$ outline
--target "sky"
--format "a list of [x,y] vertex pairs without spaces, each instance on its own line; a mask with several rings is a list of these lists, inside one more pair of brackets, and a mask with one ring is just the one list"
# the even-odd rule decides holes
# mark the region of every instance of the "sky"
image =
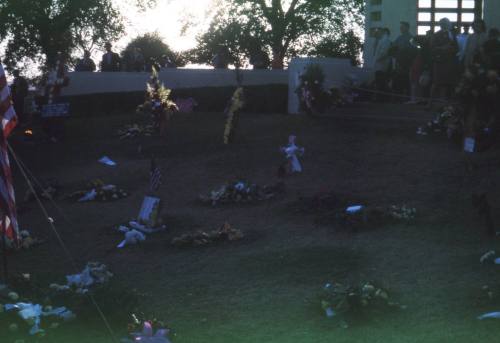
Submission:
[[[125,47],[128,42],[134,38],[145,33],[157,31],[163,37],[165,42],[174,50],[179,51],[194,48],[196,44],[195,37],[207,27],[211,12],[218,0],[157,0],[158,4],[154,9],[150,9],[144,12],[138,12],[133,0],[114,0],[125,18],[126,24],[126,35],[114,45],[119,49]],[[183,29],[189,24],[187,30]]]

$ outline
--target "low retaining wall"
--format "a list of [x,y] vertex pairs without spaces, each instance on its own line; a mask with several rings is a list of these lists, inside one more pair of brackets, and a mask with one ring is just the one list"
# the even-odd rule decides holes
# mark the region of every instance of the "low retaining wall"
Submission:
[[[246,104],[245,111],[250,112],[277,113],[299,113],[299,100],[296,91],[299,76],[308,63],[319,63],[324,69],[326,77],[325,83],[327,87],[342,84],[346,77],[355,78],[362,83],[369,73],[364,69],[352,67],[348,60],[336,59],[299,58],[293,59],[288,70],[241,70],[242,80],[246,95]],[[62,90],[62,96],[71,102],[71,110],[73,114],[78,114],[90,115],[100,113],[113,113],[133,110],[144,101],[146,84],[150,77],[149,73],[122,72],[104,73],[74,72],[69,74],[71,84]],[[159,73],[159,78],[167,88],[173,89],[172,99],[193,97],[198,103],[197,111],[223,111],[237,85],[235,70],[193,69],[165,69]]]
[[[98,94],[68,95],[64,96],[62,100],[70,102],[70,110],[72,115],[101,115],[118,114],[121,112],[129,112],[135,110],[138,106],[144,102],[145,94],[145,90],[140,91],[111,93],[111,92]],[[245,86],[245,102],[246,100],[245,112],[272,113],[286,113],[287,109],[288,93],[288,85],[267,85],[263,86]],[[175,100],[179,98],[194,98],[198,104],[195,111],[214,112],[223,112],[236,87],[205,87],[197,88],[173,89],[171,97]]]
[[[149,73],[142,72],[138,73],[132,72],[94,73],[86,72],[73,72],[68,75],[71,81],[69,86],[63,89],[62,96],[68,96],[111,93],[120,93],[143,92],[150,77]],[[159,79],[163,82],[166,87],[174,90],[183,89],[197,89],[209,87],[213,88],[228,87],[234,87],[237,85],[236,78],[236,72],[232,70],[196,69],[166,69],[159,73]],[[244,86],[283,85],[288,85],[288,72],[285,70],[240,70],[243,77],[242,82]]]

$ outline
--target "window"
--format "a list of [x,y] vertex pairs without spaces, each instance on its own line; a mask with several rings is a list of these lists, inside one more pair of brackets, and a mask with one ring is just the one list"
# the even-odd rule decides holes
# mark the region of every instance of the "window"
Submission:
[[382,0],[371,0],[370,3],[372,5],[380,5],[382,4]]
[[476,18],[482,18],[482,0],[418,0],[417,31],[418,35],[424,35],[428,30],[435,31],[439,30],[439,21],[443,18],[448,18],[455,26],[462,27],[466,24],[470,25]]

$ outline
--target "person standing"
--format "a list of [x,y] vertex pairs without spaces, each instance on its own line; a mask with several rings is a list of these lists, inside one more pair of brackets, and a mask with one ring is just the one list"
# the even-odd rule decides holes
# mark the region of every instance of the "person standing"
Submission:
[[[382,28],[377,30],[377,34],[378,42],[375,51],[374,57],[374,61],[375,83],[377,91],[382,92],[387,92],[388,88],[389,79],[391,63],[390,48],[391,50],[390,31],[388,28]],[[379,100],[383,98],[381,94],[376,96],[376,99]]]
[[470,27],[469,25],[465,25],[463,28],[463,33],[459,33],[457,36],[457,42],[459,50],[458,54],[457,55],[459,63],[462,65],[464,64],[465,55],[465,51],[469,35]]
[[433,35],[431,41],[431,53],[433,65],[433,82],[431,90],[431,98],[428,107],[432,108],[433,101],[437,96],[442,97],[447,97],[450,95],[452,87],[455,85],[457,72],[456,57],[458,50],[458,46],[455,35],[453,34],[451,22],[448,18],[444,18],[439,21],[440,30]]
[[121,70],[121,60],[118,54],[112,51],[112,46],[110,42],[107,42],[105,45],[106,53],[102,55],[101,68],[101,72],[117,72]]
[[486,25],[484,20],[478,19],[474,21],[472,26],[474,33],[468,37],[467,42],[465,47],[464,58],[464,63],[466,68],[470,67],[481,60],[481,48],[487,39]]
[[24,112],[24,105],[25,99],[28,94],[29,88],[28,83],[25,78],[21,76],[19,70],[14,70],[13,74],[14,78],[11,88],[11,93],[12,99],[14,103],[14,109],[18,116],[18,120],[22,123],[25,121]]
[[75,67],[75,71],[78,72],[93,72],[96,70],[96,66],[94,62],[91,58],[90,51],[86,50],[85,49],[83,58],[79,60],[76,66]]
[[411,42],[413,38],[410,32],[410,26],[408,22],[400,22],[400,35],[393,43],[395,62],[395,66],[393,82],[393,87],[396,92],[400,94],[407,95],[409,94],[410,84],[410,70],[417,53],[417,49]]
[[484,64],[488,70],[494,70],[498,73],[500,73],[500,31],[495,28],[491,28],[488,33],[488,39],[483,45],[482,49],[484,57]]

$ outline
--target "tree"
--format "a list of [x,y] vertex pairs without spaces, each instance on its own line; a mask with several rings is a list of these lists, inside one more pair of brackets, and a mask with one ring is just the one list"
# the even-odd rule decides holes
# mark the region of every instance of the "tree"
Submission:
[[5,54],[5,62],[8,67],[13,68],[21,61],[26,58],[44,65],[50,66],[55,63],[58,51],[69,57],[77,49],[90,49],[96,45],[102,45],[105,41],[118,39],[124,32],[121,14],[114,6],[112,0],[0,0],[0,39],[7,42]]
[[240,67],[245,64],[245,60],[255,49],[265,49],[265,48],[258,37],[262,36],[264,32],[258,22],[251,18],[242,18],[228,17],[223,14],[224,10],[220,10],[215,16],[207,31],[197,38],[197,47],[190,52],[192,62],[210,64],[215,54],[223,47],[227,52],[230,63]]
[[345,58],[350,59],[352,65],[360,65],[360,52],[363,45],[359,37],[352,31],[346,31],[348,32],[343,32],[337,37],[328,37],[324,38],[316,44],[312,46],[308,53],[309,56],[320,57],[326,57]]
[[[233,39],[238,26],[242,33],[240,41],[246,41],[249,37],[254,41],[259,41],[265,47],[272,52],[273,61],[272,62],[273,68],[279,69],[283,68],[285,59],[299,53],[307,53],[313,50],[314,45],[328,38],[334,42],[364,21],[362,16],[364,1],[360,0],[226,0],[223,6],[224,15],[218,14],[213,20],[208,32],[198,38],[199,48],[214,45],[214,41],[221,40],[222,37]],[[239,46],[239,50],[245,47]]]
[[122,56],[126,59],[135,48],[139,48],[143,56],[145,61],[153,60],[158,61],[165,55],[169,58],[169,60],[178,66],[182,66],[185,65],[184,55],[174,52],[163,40],[157,32],[147,33],[132,40],[125,48],[122,53]]

